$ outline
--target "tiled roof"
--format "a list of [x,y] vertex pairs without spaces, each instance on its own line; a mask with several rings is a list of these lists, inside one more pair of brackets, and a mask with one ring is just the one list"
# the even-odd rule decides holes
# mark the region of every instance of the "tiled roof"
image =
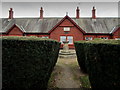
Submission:
[[[46,18],[42,19],[36,18],[18,18],[10,19],[5,18],[1,19],[0,20],[0,24],[1,22],[2,19],[2,31],[1,29],[0,32],[5,32],[7,31],[15,24],[21,28],[27,33],[48,33],[56,24],[62,20],[62,18]],[[110,33],[115,30],[112,29],[116,28],[116,26],[120,25],[120,21],[119,23],[118,18],[99,18],[95,19],[87,18],[79,18],[81,19],[72,18],[72,19],[80,28],[87,33]]]

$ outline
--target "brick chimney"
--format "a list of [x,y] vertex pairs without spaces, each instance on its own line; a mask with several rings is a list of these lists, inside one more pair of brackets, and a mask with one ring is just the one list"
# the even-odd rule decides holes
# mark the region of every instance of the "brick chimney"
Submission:
[[79,19],[80,18],[79,14],[81,14],[79,12],[79,10],[80,12],[79,7],[77,7],[76,12],[76,18]]
[[40,15],[40,19],[43,19],[43,8],[41,6]]
[[92,19],[96,19],[96,11],[95,7],[93,7],[92,14]]
[[14,9],[10,8],[9,13],[9,19],[13,19],[13,10]]

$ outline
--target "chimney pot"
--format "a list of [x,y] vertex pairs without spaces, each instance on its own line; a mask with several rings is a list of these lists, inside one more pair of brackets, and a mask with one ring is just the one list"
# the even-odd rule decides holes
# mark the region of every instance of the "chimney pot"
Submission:
[[10,8],[11,11],[14,9]]
[[14,9],[10,8],[9,13],[9,19],[13,19],[13,10]]
[[77,7],[77,11],[79,8],[80,7]]
[[93,5],[92,15],[92,19],[96,19],[96,10],[94,6]]
[[80,16],[79,13],[80,15],[79,10],[80,12],[79,8],[80,7],[77,7],[76,12],[76,18],[79,19],[80,17]]
[[42,6],[41,9],[42,10],[43,10]]
[[41,6],[40,15],[40,19],[43,19],[43,8]]

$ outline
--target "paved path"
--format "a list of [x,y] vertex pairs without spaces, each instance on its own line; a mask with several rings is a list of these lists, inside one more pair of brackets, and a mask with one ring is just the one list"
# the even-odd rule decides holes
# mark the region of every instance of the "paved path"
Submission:
[[58,60],[56,64],[55,68],[53,72],[55,74],[54,79],[54,83],[55,87],[60,88],[80,88],[81,86],[80,80],[80,76],[86,75],[84,74],[80,71],[79,66],[77,62],[77,58],[63,58],[65,59],[61,58],[58,58]]

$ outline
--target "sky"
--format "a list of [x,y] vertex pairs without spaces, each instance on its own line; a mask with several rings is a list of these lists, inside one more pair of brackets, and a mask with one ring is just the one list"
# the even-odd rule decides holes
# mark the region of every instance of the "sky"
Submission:
[[60,2],[116,2],[120,1],[120,0],[0,0],[3,2],[57,2],[55,1]]
[[92,15],[92,11],[91,11],[93,6],[97,7],[96,8],[96,16],[99,17],[118,17],[118,9],[119,11],[118,6],[118,1],[120,0],[103,0],[105,1],[101,0],[57,0],[57,2],[54,1],[56,0],[1,0],[2,2],[2,4],[0,3],[1,10],[0,11],[1,11],[0,16],[4,18],[7,18],[8,16],[8,12],[9,8],[13,8],[14,12],[14,17],[17,18],[21,18],[25,17],[23,18],[30,17],[39,17],[40,15],[39,16],[40,11],[40,7],[42,6],[44,10],[44,17],[63,17],[67,14],[65,13],[68,12],[68,15],[71,17],[75,17],[76,15],[76,7],[78,6],[80,9],[80,17],[91,17]]
[[117,17],[118,15],[118,3],[116,2],[2,2],[2,17],[6,18],[7,16],[8,18],[8,12],[9,8],[13,8],[14,10],[14,17],[39,17],[39,13],[40,13],[39,11],[41,6],[43,7],[44,11],[44,17],[63,17],[67,14],[65,13],[68,12],[68,15],[72,17],[75,17],[76,16],[75,11],[76,13],[76,7],[78,6],[80,9],[80,16],[83,17],[91,17],[92,13],[92,11],[91,11],[93,6],[97,7],[96,8],[96,15],[99,17]]

